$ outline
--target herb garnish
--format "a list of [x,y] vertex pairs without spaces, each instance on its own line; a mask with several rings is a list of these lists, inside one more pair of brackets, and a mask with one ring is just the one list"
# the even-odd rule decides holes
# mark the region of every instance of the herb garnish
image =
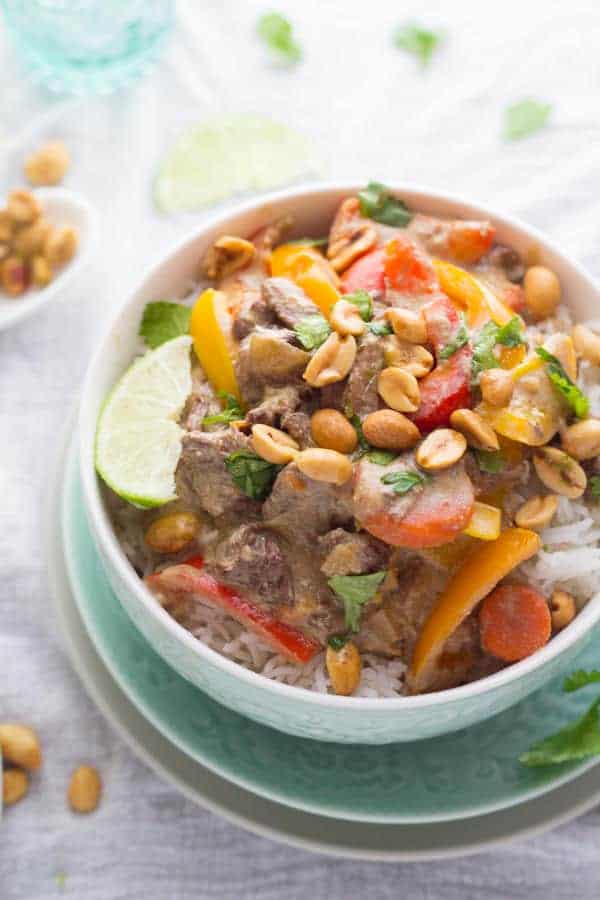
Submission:
[[438,355],[439,359],[445,360],[449,358],[453,355],[460,349],[468,343],[469,339],[469,334],[463,318],[452,340],[447,343],[439,352]]
[[339,651],[345,646],[349,639],[349,635],[332,635],[327,642],[330,647],[335,651]]
[[344,295],[343,299],[357,307],[358,310],[363,321],[368,322],[372,319],[373,313],[373,308],[371,295],[366,290],[358,290],[356,292]]
[[222,391],[218,391],[218,396],[222,398],[225,402],[225,407],[221,413],[216,414],[204,417],[201,424],[204,426],[222,423],[229,423],[233,421],[243,419],[244,414],[237,399],[234,395]]
[[383,475],[380,479],[382,483],[392,486],[395,493],[402,494],[406,493],[416,486],[424,484],[427,480],[426,476],[416,472],[408,470],[392,472]]
[[326,319],[321,314],[314,314],[306,317],[300,320],[294,327],[294,332],[300,343],[308,351],[316,349],[324,343],[331,333],[331,329]]
[[496,474],[504,469],[504,459],[500,450],[496,451],[473,450],[474,454],[480,469],[482,471],[489,474]]
[[526,343],[523,333],[523,323],[519,316],[515,315],[506,323],[497,329],[496,342],[502,345],[510,348],[518,346]]
[[386,336],[392,334],[393,330],[391,326],[388,321],[382,320],[377,320],[368,324],[369,331],[377,336]]
[[362,427],[361,418],[356,414],[352,413],[346,416],[356,431],[358,440],[358,447],[354,455],[359,458],[372,449],[370,444],[365,437]]
[[276,12],[263,14],[259,19],[257,25],[258,34],[274,55],[284,62],[291,63],[298,62],[302,56],[302,51],[300,46],[294,38],[292,25],[286,17]]
[[392,451],[384,450],[372,450],[367,453],[367,459],[371,462],[378,465],[385,466],[389,464],[396,459],[398,454]]
[[145,307],[139,330],[139,334],[151,349],[155,349],[167,341],[188,333],[191,315],[191,309],[179,303],[167,301],[150,302]]
[[563,683],[563,691],[568,693],[573,692],[592,683],[600,683],[600,670],[578,670],[566,677]]
[[243,449],[232,453],[225,458],[225,464],[236,486],[248,496],[256,500],[265,500],[281,467],[268,462],[250,450]]
[[523,138],[539,130],[545,126],[552,111],[552,106],[532,99],[526,99],[508,107],[505,111],[504,124],[504,137],[508,140],[515,140]]
[[394,35],[394,42],[397,47],[417,57],[420,61],[422,66],[426,67],[429,63],[433,54],[440,44],[442,40],[441,34],[414,24],[409,24],[399,28]]
[[362,575],[334,576],[328,579],[329,586],[342,601],[344,606],[346,626],[355,632],[359,631],[359,624],[362,607],[372,599],[376,593],[379,586],[386,576],[386,570],[370,574]]
[[577,418],[584,418],[588,416],[590,406],[589,401],[580,389],[571,379],[567,374],[559,360],[551,353],[542,347],[537,347],[536,352],[539,357],[547,363],[547,373],[550,380],[557,391],[564,398],[575,414]]
[[595,475],[590,477],[588,482],[590,489],[591,495],[595,498],[600,498],[600,476]]
[[381,183],[372,181],[368,183],[367,187],[358,193],[361,214],[383,224],[398,227],[402,227],[408,224],[412,218],[412,214],[401,200],[396,199],[390,192],[388,188]]
[[493,352],[494,346],[498,343],[508,347],[514,347],[524,343],[522,320],[517,315],[504,325],[500,327],[492,321],[487,322],[479,332],[473,343],[473,352],[471,374],[472,381],[475,385],[480,374],[483,370],[500,367],[500,362]]
[[288,244],[304,246],[311,247],[318,247],[325,246],[330,242],[328,237],[315,238],[305,237],[287,241]]

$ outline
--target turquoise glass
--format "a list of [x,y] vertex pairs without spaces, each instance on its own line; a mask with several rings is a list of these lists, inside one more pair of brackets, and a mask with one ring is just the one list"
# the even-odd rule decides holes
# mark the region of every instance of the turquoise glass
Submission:
[[52,91],[82,95],[92,93],[103,94],[112,92],[139,76],[155,59],[172,25],[174,16],[174,0],[0,0],[7,26],[29,75]]

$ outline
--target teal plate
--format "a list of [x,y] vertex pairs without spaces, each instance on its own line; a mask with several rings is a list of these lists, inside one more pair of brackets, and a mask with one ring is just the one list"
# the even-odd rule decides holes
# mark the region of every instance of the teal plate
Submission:
[[[383,823],[424,823],[479,815],[522,803],[566,783],[594,765],[596,760],[531,770],[520,765],[517,757],[534,742],[583,712],[590,700],[587,692],[567,696],[561,692],[562,676],[511,709],[479,725],[446,736],[417,742],[378,746],[349,745],[318,742],[286,735],[243,717],[216,703],[180,676],[154,652],[129,619],[109,586],[88,527],[81,495],[76,452],[70,449],[63,488],[62,527],[68,573],[77,605],[93,643],[115,680],[142,714],[177,747],[224,778],[256,794],[302,810],[336,818]],[[577,660],[577,666],[596,666],[600,650],[599,629]]]

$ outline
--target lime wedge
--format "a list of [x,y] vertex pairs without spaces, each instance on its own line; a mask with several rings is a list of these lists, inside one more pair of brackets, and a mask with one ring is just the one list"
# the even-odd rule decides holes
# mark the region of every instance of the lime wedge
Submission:
[[291,182],[318,170],[311,147],[305,138],[285,125],[267,118],[249,114],[229,117],[219,117],[191,127],[177,141],[163,163],[156,180],[154,194],[157,207],[164,212],[195,209],[214,204],[240,193],[273,189]]
[[180,456],[182,430],[177,422],[192,388],[190,350],[192,339],[186,335],[169,341],[135,361],[112,390],[100,414],[96,436],[95,459],[96,469],[104,481],[121,497],[134,505],[146,508],[162,505],[176,498],[174,473]]

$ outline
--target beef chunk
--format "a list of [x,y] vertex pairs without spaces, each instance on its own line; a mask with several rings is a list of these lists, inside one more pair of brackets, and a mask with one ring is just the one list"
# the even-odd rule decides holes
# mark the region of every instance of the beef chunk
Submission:
[[177,494],[190,508],[199,508],[213,516],[236,515],[251,516],[259,511],[259,505],[244,494],[234,483],[224,461],[228,455],[238,450],[251,448],[249,438],[232,428],[228,429],[211,432],[193,431],[183,436],[181,454],[176,473]]
[[275,322],[275,317],[271,309],[261,295],[256,292],[247,291],[244,296],[241,302],[232,327],[232,333],[236,340],[241,341],[251,333],[258,326],[263,326],[267,327]]
[[344,409],[351,409],[353,413],[363,417],[379,409],[379,398],[377,388],[377,378],[384,364],[384,359],[382,341],[372,334],[367,334],[362,340],[358,349],[355,362],[349,375],[344,393],[342,407]]
[[308,316],[319,314],[319,310],[313,302],[307,298],[303,291],[291,281],[285,278],[268,278],[263,284],[263,298],[281,322],[286,326],[292,329],[300,321]]
[[182,427],[188,431],[201,430],[202,422],[205,417],[221,411],[221,405],[212,388],[205,376],[200,366],[194,368],[192,375],[192,392],[182,416]]
[[291,462],[277,476],[271,494],[262,507],[264,520],[292,538],[309,535],[322,534],[337,525],[344,525],[353,521],[352,508],[352,490],[349,482],[341,486],[311,479],[302,473],[295,464]]
[[290,332],[282,329],[269,329],[257,328],[241,344],[235,366],[236,376],[246,406],[255,406],[262,398],[265,385],[276,386],[295,384],[302,386],[301,376],[310,359],[310,354],[291,344],[293,336]]
[[273,426],[283,417],[290,414],[300,403],[299,389],[295,386],[280,387],[266,387],[262,400],[259,405],[248,411],[245,418],[251,425],[260,423]]
[[305,412],[299,410],[294,412],[286,412],[281,418],[281,429],[290,435],[299,445],[302,450],[315,445],[312,437],[310,423],[310,416]]
[[390,547],[367,533],[353,533],[337,528],[319,538],[318,545],[323,556],[323,560],[320,569],[328,578],[337,575],[355,575],[378,571],[386,568],[390,553]]
[[258,524],[244,524],[236,529],[216,546],[214,562],[211,566],[216,577],[227,583],[243,589],[256,596],[259,601],[276,605],[290,602],[292,598],[292,589],[288,566],[280,545],[280,541],[273,531]]

